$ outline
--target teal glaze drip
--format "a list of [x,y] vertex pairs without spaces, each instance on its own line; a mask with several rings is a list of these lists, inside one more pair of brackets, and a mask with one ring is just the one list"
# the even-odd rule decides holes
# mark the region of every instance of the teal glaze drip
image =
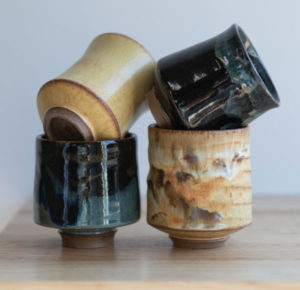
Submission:
[[47,210],[44,205],[40,205],[36,203],[34,203],[34,219],[35,223],[42,225],[46,225],[49,227],[56,228],[56,226],[52,221],[48,211]]
[[[88,208],[90,209],[88,211],[89,221],[87,225],[82,218],[78,218],[76,225],[67,227],[69,230],[82,228],[87,229],[95,229],[99,228],[95,225],[101,225],[100,229],[111,228],[128,224],[133,223],[139,219],[140,214],[140,205],[138,187],[138,181],[135,177],[128,185],[127,187],[120,191],[115,194],[120,197],[120,201],[116,203],[115,195],[108,195],[99,197],[95,196],[89,199],[88,204],[89,204]],[[103,206],[106,206],[106,209],[103,209]],[[102,211],[101,215],[97,214]]]
[[[229,117],[235,117],[243,115],[243,107],[239,105],[239,99],[246,98],[251,104],[252,110],[248,113],[248,117],[244,119],[241,125],[245,126],[264,113],[264,108],[260,105],[265,102],[265,95],[268,95],[268,99],[272,99],[271,94],[263,83],[259,73],[262,73],[266,76],[265,70],[258,72],[254,64],[258,64],[264,68],[264,67],[257,53],[248,39],[244,42],[247,42],[247,52],[237,48],[237,39],[235,38],[228,40],[227,36],[223,34],[216,39],[215,52],[216,57],[220,60],[226,69],[233,83],[241,89],[234,91],[230,91],[230,94],[225,106],[222,108],[225,114]],[[220,129],[226,129],[224,126]],[[241,38],[240,41],[244,41]],[[239,42],[238,45],[242,45]]]
[[154,84],[155,88],[154,93],[156,99],[160,105],[160,109],[153,108],[159,127],[164,125],[157,114],[162,110],[171,122],[170,126],[175,129],[216,130],[243,127],[266,111],[279,106],[280,100],[272,81],[250,40],[238,25],[232,25],[229,29],[210,39],[164,57],[157,62]]
[[34,219],[37,224],[69,231],[94,232],[110,231],[114,228],[132,223],[138,220],[140,213],[140,206],[136,159],[136,143],[135,136],[131,134],[126,138],[108,143],[104,141],[83,143],[50,141],[40,135],[37,139],[37,152],[35,180],[34,207]]
[[[80,197],[79,203],[81,206],[78,217],[78,223],[83,226],[86,226],[103,223],[104,226],[109,225],[113,222],[114,223],[118,223],[120,220],[120,211],[119,192],[117,192],[113,195],[109,197],[108,186],[107,165],[108,155],[107,146],[102,146],[103,160],[98,162],[102,165],[101,166],[103,174],[101,176],[103,187],[101,191],[102,197],[93,196],[89,196],[89,192],[86,191],[90,188],[86,188],[87,184],[82,182],[78,187],[76,195]],[[89,156],[89,147],[83,148],[82,146],[78,152],[78,156]],[[83,176],[83,171],[86,167],[84,162],[80,162],[78,166],[77,175],[79,176]],[[88,196],[83,196],[85,192]],[[97,214],[102,211],[101,215]]]
[[228,39],[227,35],[222,34],[216,39],[215,50],[215,54],[218,59],[222,62],[230,76],[232,81],[236,84],[242,86],[240,87],[247,86],[251,85],[253,81],[253,73],[249,70],[245,69],[249,64],[249,60],[241,52],[237,47],[236,38]]
[[[69,159],[68,152],[69,144],[67,144],[63,149],[62,156],[63,154],[64,164],[64,175],[63,194],[63,198],[64,204],[67,205],[69,201],[68,199],[69,191],[69,170],[68,172],[69,164]],[[67,223],[68,219],[68,207],[66,206],[64,208],[63,215],[63,219],[64,223]]]
[[[76,194],[79,198],[79,204],[81,204],[81,208],[79,210],[78,219],[80,223],[84,226],[89,224],[88,216],[89,217],[90,208],[88,200],[84,194],[82,194],[86,192],[86,188],[84,188],[88,185],[84,182],[82,182],[78,185],[77,189]],[[85,160],[87,157],[89,153],[88,148],[83,146],[77,148],[77,155],[83,159],[78,162],[77,176],[82,177],[83,177],[85,168]]]
[[108,155],[107,150],[107,146],[104,142],[102,145],[102,149],[104,160],[102,164],[102,169],[104,173],[103,176],[103,185],[104,183],[103,192],[103,208],[102,206],[103,214],[103,222],[104,226],[107,226],[109,223],[108,217],[109,215],[109,201],[108,184],[107,169],[106,171],[107,165],[107,159]]
[[[138,179],[134,178],[124,190],[119,193],[120,199],[120,204],[122,204],[120,215],[120,220],[126,220],[131,222],[129,223],[132,223],[136,221],[140,218],[140,202],[138,188],[139,188]],[[138,216],[135,214],[138,213]]]
[[88,208],[87,214],[89,219],[88,223],[86,223],[86,218],[82,216],[82,212],[78,217],[77,221],[75,225],[57,225],[53,223],[46,209],[41,204],[35,209],[40,213],[35,220],[35,222],[41,225],[54,228],[58,228],[69,231],[87,231],[89,234],[92,230],[103,234],[103,231],[111,231],[112,228],[123,226],[136,222],[140,217],[140,210],[139,187],[137,178],[134,178],[128,185],[128,186],[116,194],[121,198],[117,204],[115,201],[115,197],[113,196],[108,197],[108,211],[110,214],[105,217],[99,212],[106,212],[102,209],[104,197],[95,197],[89,198],[87,209]]
[[[235,45],[234,40],[229,41],[226,37],[221,35],[216,41],[215,52],[216,57],[222,62],[228,73],[233,83],[240,87],[240,91],[229,91],[229,97],[226,102],[226,105],[222,108],[225,114],[229,117],[235,117],[241,115],[242,106],[237,105],[239,101],[235,99],[236,94],[240,95],[236,98],[242,98],[247,93],[251,96],[251,91],[256,87],[255,82],[253,85],[253,76],[248,69],[244,69],[248,64],[248,60],[245,59],[239,52]],[[244,88],[248,88],[251,87],[245,93]]]

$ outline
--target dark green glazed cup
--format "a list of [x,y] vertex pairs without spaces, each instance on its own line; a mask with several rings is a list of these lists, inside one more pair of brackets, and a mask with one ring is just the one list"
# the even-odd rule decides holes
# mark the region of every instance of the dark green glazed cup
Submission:
[[150,108],[159,126],[163,128],[194,130],[209,130],[230,129],[244,127],[270,109],[278,107],[280,103],[279,97],[271,79],[252,43],[243,30],[236,23],[218,36],[165,57],[158,61],[155,71],[155,86],[148,98]]
[[117,227],[123,226],[136,222],[140,216],[140,203],[136,153],[136,135],[130,134],[120,139],[101,141],[58,141],[48,140],[45,136],[39,135],[36,140],[36,162],[34,196],[34,221],[40,225],[59,229],[64,246],[78,248],[90,248],[103,247],[111,244]]

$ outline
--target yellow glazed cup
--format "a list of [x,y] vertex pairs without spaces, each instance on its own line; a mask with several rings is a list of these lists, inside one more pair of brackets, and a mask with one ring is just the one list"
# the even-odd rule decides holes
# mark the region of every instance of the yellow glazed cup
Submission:
[[150,171],[148,176],[147,207],[147,220],[150,225],[169,234],[174,246],[190,248],[209,248],[221,246],[230,234],[243,228],[252,222],[252,194],[249,144],[250,140],[250,131],[249,127],[234,130],[200,131],[161,129],[151,124],[149,128],[149,153]]
[[154,60],[144,47],[134,40],[124,35],[113,33],[107,33],[99,36],[94,39],[83,56],[68,70],[56,78],[43,85],[38,94],[37,101],[39,113],[46,133],[50,139],[62,140],[96,140],[118,138],[124,136],[130,126],[143,110],[146,94],[153,84]]

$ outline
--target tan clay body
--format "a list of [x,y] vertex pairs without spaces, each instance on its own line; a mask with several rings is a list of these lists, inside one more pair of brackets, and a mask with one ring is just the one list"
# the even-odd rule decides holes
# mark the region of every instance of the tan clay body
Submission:
[[250,224],[252,220],[252,197],[250,155],[249,149],[250,133],[249,128],[221,131],[186,131],[162,129],[149,126],[149,151],[150,171],[148,177],[148,190],[147,194],[148,204],[147,219],[149,224],[163,231],[169,233],[175,244],[181,241],[186,242],[183,246],[190,247],[186,244],[192,243],[191,247],[202,247],[206,242],[223,241],[232,233]]
[[38,95],[38,110],[46,132],[51,139],[68,139],[68,132],[72,131],[78,139],[93,140],[116,138],[124,136],[130,126],[139,115],[143,108],[146,94],[152,85],[154,61],[149,53],[137,42],[123,35],[111,33],[98,36],[94,39],[83,56],[72,67],[55,79],[45,84],[41,89]]

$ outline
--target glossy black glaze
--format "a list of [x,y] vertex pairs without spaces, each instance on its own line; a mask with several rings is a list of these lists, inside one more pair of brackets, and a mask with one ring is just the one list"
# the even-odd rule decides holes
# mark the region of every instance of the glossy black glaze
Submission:
[[165,57],[158,61],[155,74],[155,94],[163,109],[167,114],[174,129],[224,129],[245,126],[263,113],[272,108],[279,106],[279,98],[270,78],[251,42],[239,26],[234,25],[223,33],[211,39],[178,52]]
[[38,136],[36,140],[36,163],[34,197],[34,206],[35,222],[41,225],[63,229],[88,232],[93,231],[98,232],[135,222],[140,217],[140,205],[136,153],[136,137],[133,133],[121,139],[102,141],[51,141],[42,136]]

